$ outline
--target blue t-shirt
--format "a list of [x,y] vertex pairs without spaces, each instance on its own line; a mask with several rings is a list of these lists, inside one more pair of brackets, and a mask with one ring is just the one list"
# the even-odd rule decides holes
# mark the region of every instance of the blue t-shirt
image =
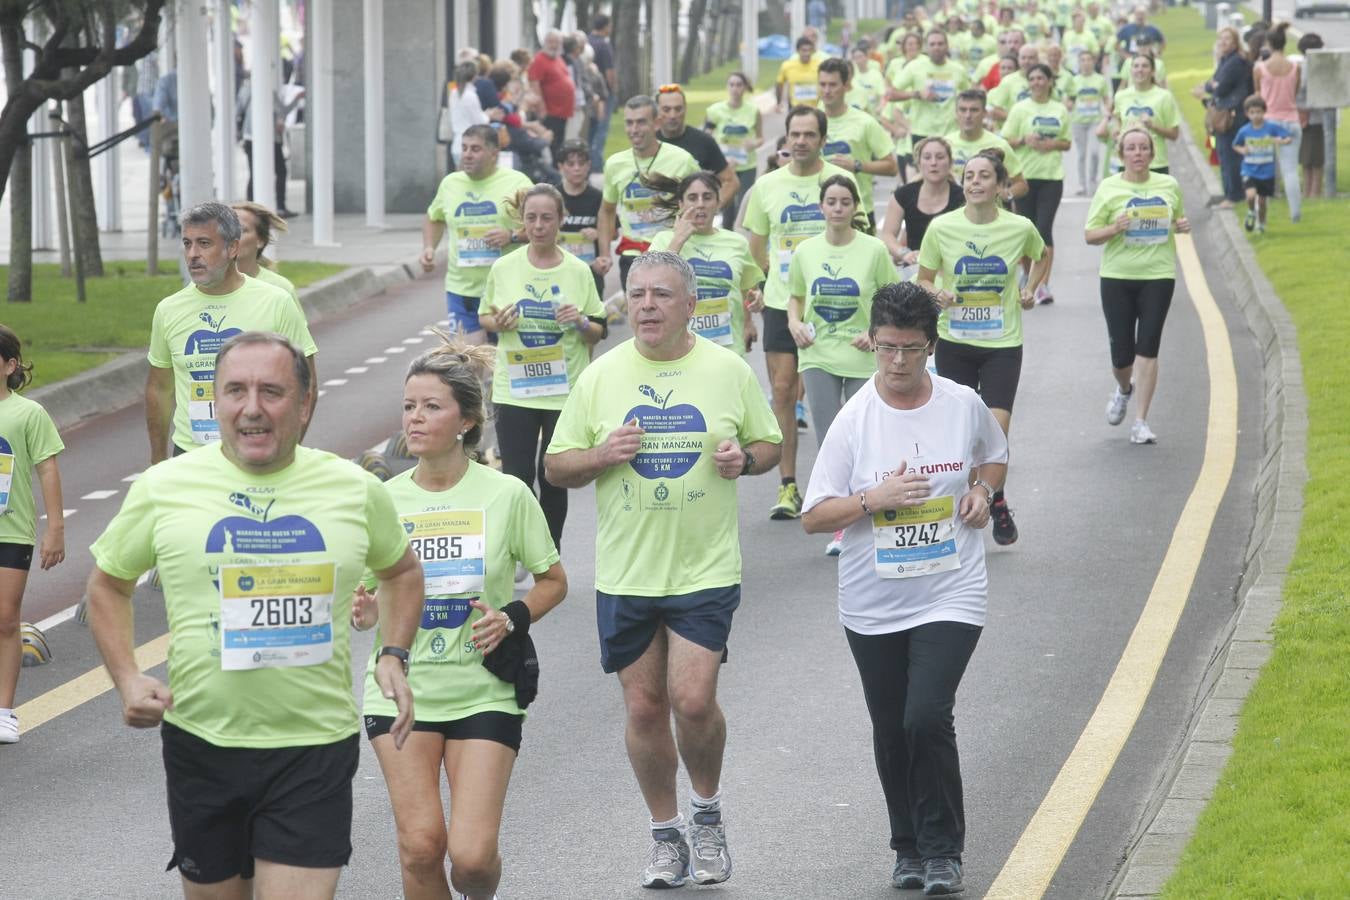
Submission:
[[1240,177],[1265,180],[1274,179],[1276,174],[1275,159],[1276,139],[1292,137],[1283,126],[1267,120],[1260,128],[1256,128],[1249,122],[1239,129],[1233,140],[1234,146],[1245,146],[1248,150],[1241,161]]

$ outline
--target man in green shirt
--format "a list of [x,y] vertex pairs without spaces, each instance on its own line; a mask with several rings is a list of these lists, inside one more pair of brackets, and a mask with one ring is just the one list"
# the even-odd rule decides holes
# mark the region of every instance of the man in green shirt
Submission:
[[234,210],[223,204],[208,201],[190,209],[181,216],[183,248],[191,283],[156,305],[147,357],[150,364],[145,399],[151,465],[220,439],[214,408],[214,371],[217,352],[228,338],[249,330],[277,332],[299,345],[308,358],[311,409],[317,400],[314,354],[318,353],[302,312],[282,288],[243,275],[236,266],[242,227]]
[[[599,529],[596,538],[597,617],[603,670],[619,674],[627,716],[626,742],[631,763],[650,812],[653,846],[642,880],[643,887],[676,888],[690,878],[703,885],[725,881],[732,872],[722,820],[720,782],[727,725],[716,700],[717,674],[725,656],[732,616],[740,600],[741,569],[736,478],[772,470],[783,438],[751,369],[741,358],[688,331],[697,297],[695,270],[678,254],[659,250],[639,256],[630,270],[627,297],[635,338],[598,358],[579,378],[566,403],[544,460],[548,481],[571,490],[595,482]],[[693,792],[688,835],[676,794],[677,760],[683,758]]]
[[925,40],[926,56],[916,58],[902,70],[888,97],[892,100],[910,101],[911,133],[916,144],[929,135],[943,135],[955,127],[953,107],[956,94],[970,85],[969,77],[963,65],[949,57],[948,36],[940,29],[936,28],[929,32]]
[[893,176],[899,171],[893,151],[894,142],[872,114],[849,105],[847,101],[851,73],[849,64],[840,58],[831,58],[821,63],[818,72],[818,82],[822,104],[828,120],[827,129],[828,139],[821,153],[831,164],[854,173],[862,201],[862,210],[875,228],[872,180],[873,175]]
[[[359,761],[358,718],[351,687],[350,644],[351,596],[364,569],[375,571],[385,647],[379,652],[376,676],[384,696],[397,702],[398,716],[391,730],[400,747],[413,723],[412,697],[406,683],[408,652],[421,615],[423,576],[388,493],[378,479],[330,453],[296,446],[312,411],[310,369],[300,348],[277,334],[244,331],[223,343],[214,370],[221,440],[199,451],[151,467],[134,483],[120,511],[91,549],[96,564],[88,583],[89,626],[121,700],[124,722],[135,728],[160,728],[174,851],[185,895],[331,897],[351,852],[352,780]],[[132,601],[138,577],[157,565],[169,627],[169,684],[141,671],[134,654]]]
[[997,149],[1003,152],[1003,161],[1009,176],[1009,185],[1002,199],[1009,201],[1024,195],[1028,189],[1020,160],[1009,143],[1001,136],[984,128],[987,102],[985,92],[979,89],[972,89],[961,92],[957,97],[955,111],[959,130],[945,136],[952,149],[952,176],[958,184],[962,184],[966,162],[985,149]]
[[1040,51],[1035,45],[1028,43],[1020,47],[1017,54],[1019,68],[1001,81],[989,94],[988,99],[990,117],[1000,126],[1006,120],[1008,113],[1017,102],[1030,96],[1027,77],[1032,67],[1040,63]]

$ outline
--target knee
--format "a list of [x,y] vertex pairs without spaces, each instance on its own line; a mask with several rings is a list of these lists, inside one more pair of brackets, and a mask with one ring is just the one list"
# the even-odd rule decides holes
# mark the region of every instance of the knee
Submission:
[[952,708],[950,704],[932,702],[920,703],[911,702],[906,709],[903,726],[906,737],[911,742],[931,740],[948,736],[953,731]]
[[666,697],[656,692],[638,689],[631,689],[625,692],[625,704],[628,723],[631,728],[643,732],[658,728],[667,728],[670,714],[670,703]]
[[19,608],[17,604],[11,610],[0,605],[0,639],[9,640],[17,638],[21,622]]
[[445,830],[437,825],[436,827],[412,829],[399,834],[399,848],[400,860],[404,868],[414,873],[424,874],[443,867],[447,849]]
[[452,848],[450,854],[452,877],[458,887],[463,890],[467,887],[486,885],[491,886],[496,880],[500,860],[496,841],[479,839],[461,846],[457,844]]
[[720,708],[712,691],[696,687],[676,690],[671,696],[671,704],[676,717],[683,721],[693,723],[705,723],[716,719],[720,714]]

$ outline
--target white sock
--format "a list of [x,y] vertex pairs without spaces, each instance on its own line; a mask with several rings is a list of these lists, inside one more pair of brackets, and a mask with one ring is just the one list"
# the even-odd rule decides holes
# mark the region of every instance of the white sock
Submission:
[[13,712],[12,708],[0,708],[0,717],[9,716],[13,716]]
[[650,820],[650,827],[653,832],[664,829],[674,828],[683,832],[685,829],[685,819],[682,813],[678,813],[675,817],[669,820],[662,822],[658,822],[654,820]]
[[691,806],[695,812],[702,811],[720,811],[722,796],[720,788],[710,798],[704,798],[691,788],[690,797],[690,802]]

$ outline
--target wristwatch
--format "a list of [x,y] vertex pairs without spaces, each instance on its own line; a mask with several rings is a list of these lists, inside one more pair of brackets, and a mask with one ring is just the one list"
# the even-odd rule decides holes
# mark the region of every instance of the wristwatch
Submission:
[[406,677],[409,671],[409,661],[410,659],[408,650],[395,646],[382,646],[379,650],[376,657],[378,663],[379,658],[385,655],[390,655],[397,659],[401,662],[403,671]]
[[756,461],[751,452],[747,449],[743,449],[743,454],[744,458],[743,467],[740,474],[742,476],[749,475]]
[[984,488],[987,493],[987,502],[992,505],[994,494],[995,492],[989,483],[981,479],[976,479],[971,486],[978,486]]
[[855,159],[853,162],[853,169],[855,174],[861,172],[862,168],[862,164],[861,160]]

